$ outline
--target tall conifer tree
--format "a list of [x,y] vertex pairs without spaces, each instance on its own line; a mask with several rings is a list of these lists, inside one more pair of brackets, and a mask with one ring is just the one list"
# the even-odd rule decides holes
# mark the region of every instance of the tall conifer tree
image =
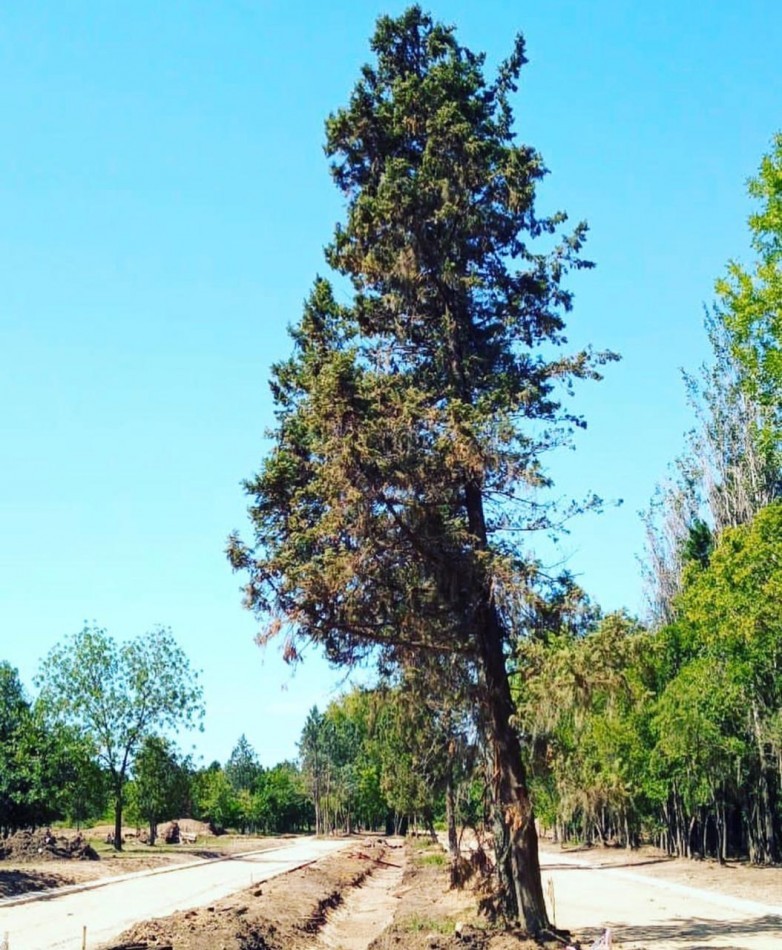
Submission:
[[554,390],[578,377],[596,378],[601,354],[557,355],[572,297],[562,282],[569,269],[590,266],[579,257],[586,226],[560,235],[566,215],[538,216],[534,190],[546,172],[539,153],[514,141],[510,101],[525,57],[521,36],[492,83],[484,77],[484,58],[459,45],[453,31],[413,6],[398,18],[381,17],[372,41],[374,63],[364,66],[347,106],[328,118],[326,147],[335,181],[347,202],[347,216],[327,250],[328,263],[354,288],[350,305],[338,304],[329,282],[318,279],[294,334],[293,358],[274,368],[272,387],[279,415],[274,444],[258,475],[246,483],[255,540],[248,546],[234,535],[228,549],[234,568],[248,571],[247,604],[271,620],[260,639],[283,633],[289,659],[308,641],[321,645],[330,661],[346,665],[374,652],[385,663],[406,664],[425,652],[458,657],[478,696],[478,713],[493,756],[498,858],[505,912],[538,934],[549,926],[541,887],[537,841],[506,667],[506,655],[524,594],[532,587],[535,570],[518,547],[519,531],[550,526],[552,513],[535,492],[547,483],[540,454],[562,440],[578,419],[563,411]]

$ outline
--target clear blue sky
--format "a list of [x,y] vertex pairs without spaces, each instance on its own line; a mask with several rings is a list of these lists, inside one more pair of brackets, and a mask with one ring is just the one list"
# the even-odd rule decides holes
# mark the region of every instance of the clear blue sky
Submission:
[[[195,741],[206,760],[226,758],[244,731],[266,765],[293,754],[306,709],[334,695],[336,677],[311,656],[293,678],[274,648],[264,656],[252,642],[257,623],[240,605],[239,584],[222,555],[227,533],[247,525],[240,481],[258,467],[273,414],[267,384],[269,364],[289,352],[286,324],[296,320],[341,209],[322,151],[324,117],[347,100],[379,12],[400,12],[403,4],[278,2],[274,0],[79,2],[6,0],[0,13],[0,656],[16,665],[29,688],[39,661],[55,642],[93,618],[120,638],[168,624],[203,675],[207,704],[206,732]],[[574,403],[589,419],[590,429],[552,465],[563,491],[625,499],[624,506],[578,524],[563,548],[568,564],[604,608],[643,609],[636,557],[643,548],[638,514],[679,449],[688,421],[678,367],[694,368],[706,353],[701,312],[727,259],[747,253],[745,184],[782,121],[782,7],[771,0],[723,0],[713,3],[556,0],[440,2],[429,9],[458,26],[461,41],[499,61],[519,29],[526,34],[530,61],[517,102],[518,136],[541,150],[552,173],[540,193],[541,206],[589,220],[595,271],[578,277],[570,341],[612,348],[624,355],[602,384],[581,387]]]

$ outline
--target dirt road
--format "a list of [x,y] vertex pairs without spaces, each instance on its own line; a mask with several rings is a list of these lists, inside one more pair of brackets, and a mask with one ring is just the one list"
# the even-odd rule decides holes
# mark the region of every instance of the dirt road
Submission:
[[85,925],[87,929],[86,947],[93,950],[138,920],[165,916],[173,912],[208,904],[249,885],[263,881],[347,846],[348,841],[304,838],[281,848],[235,855],[227,859],[177,867],[166,871],[131,875],[122,880],[103,880],[99,887],[59,896],[50,895],[27,901],[13,900],[0,903],[0,940],[7,931],[9,950],[81,950]]
[[605,927],[611,927],[616,943],[624,950],[728,950],[770,950],[782,946],[782,887],[778,893],[778,903],[759,902],[687,885],[645,872],[643,867],[597,867],[592,860],[545,851],[541,855],[544,889],[553,894],[553,909],[557,925],[594,936]]

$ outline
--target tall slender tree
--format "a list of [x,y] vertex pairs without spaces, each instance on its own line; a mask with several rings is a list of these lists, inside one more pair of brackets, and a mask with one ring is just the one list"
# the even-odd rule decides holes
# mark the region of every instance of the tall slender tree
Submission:
[[364,66],[347,106],[328,118],[326,147],[335,181],[347,204],[347,216],[327,250],[328,263],[353,286],[351,305],[339,304],[327,280],[318,280],[294,334],[295,355],[274,369],[272,387],[279,412],[274,444],[258,475],[246,482],[255,540],[229,539],[229,556],[236,569],[248,571],[247,604],[269,620],[259,639],[283,633],[287,657],[297,657],[301,643],[316,642],[335,664],[352,663],[374,652],[383,663],[403,664],[424,653],[455,655],[474,679],[492,759],[499,871],[505,912],[536,934],[549,927],[541,885],[536,834],[505,661],[519,602],[531,587],[534,570],[517,541],[527,530],[551,526],[554,515],[535,491],[549,484],[540,455],[561,442],[581,420],[563,410],[555,390],[577,378],[598,378],[597,367],[608,355],[557,355],[572,298],[562,282],[570,269],[589,266],[580,256],[586,225],[561,235],[565,215],[539,216],[534,193],[546,171],[539,153],[515,142],[510,98],[526,57],[521,36],[491,83],[484,77],[483,57],[458,44],[453,28],[440,25],[414,5],[398,18],[381,17],[372,40],[374,63]]
[[323,812],[323,799],[326,773],[328,766],[323,731],[324,718],[318,711],[317,706],[313,706],[309,712],[299,742],[299,756],[303,775],[313,802],[315,819],[315,832],[318,836],[326,831]]

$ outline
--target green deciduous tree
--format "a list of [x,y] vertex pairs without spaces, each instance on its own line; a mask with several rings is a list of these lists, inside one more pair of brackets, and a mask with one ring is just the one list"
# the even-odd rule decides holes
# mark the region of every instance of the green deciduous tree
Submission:
[[80,814],[79,803],[86,800],[99,805],[103,777],[87,767],[91,749],[74,730],[61,723],[47,722],[38,703],[33,703],[27,699],[16,671],[6,662],[0,662],[0,833],[6,834],[19,828],[37,826],[68,815],[78,819]]
[[299,831],[312,825],[312,804],[306,794],[304,781],[301,773],[295,764],[288,762],[282,762],[270,769],[264,771],[257,783],[256,790],[252,798],[252,804],[256,826],[266,833],[287,833]]
[[643,720],[647,691],[638,676],[637,663],[648,644],[636,622],[621,613],[604,617],[593,629],[577,637],[567,630],[521,644],[517,655],[520,673],[518,707],[525,729],[531,737],[531,766],[542,803],[542,818],[563,839],[574,833],[588,841],[614,839],[632,847],[640,829],[645,761],[649,753]]
[[22,739],[22,734],[30,716],[30,705],[26,699],[18,673],[6,660],[0,663],[0,832],[5,835],[26,823],[22,815],[24,806],[20,794],[18,768],[19,749]]
[[172,743],[160,736],[146,736],[134,760],[133,768],[135,804],[141,818],[147,821],[150,845],[154,845],[157,838],[157,827],[160,822],[184,816],[189,803],[191,787],[191,777],[189,763],[178,755]]
[[320,835],[326,832],[324,808],[329,769],[323,716],[314,705],[309,712],[299,742],[299,757],[304,781],[313,802],[316,834]]
[[[676,680],[703,666],[706,672],[696,677],[695,692],[699,688],[711,695],[712,705],[698,704],[717,739],[711,743],[722,764],[723,777],[735,760],[737,742],[742,746],[747,799],[744,816],[751,858],[761,864],[782,858],[779,804],[782,754],[777,727],[782,699],[782,631],[778,606],[782,595],[782,505],[775,503],[762,510],[750,524],[725,531],[714,551],[707,569],[692,568],[682,593],[677,623],[682,641],[689,644],[692,657],[683,667]],[[708,769],[700,769],[704,780],[714,784],[712,758]]]
[[93,741],[100,762],[109,774],[114,805],[115,827],[114,846],[120,850],[124,786],[135,757],[146,737],[160,730],[193,725],[203,714],[201,689],[185,655],[168,630],[156,629],[131,641],[117,643],[102,628],[88,626],[54,648],[42,663],[39,678],[41,698],[51,717],[72,725]]
[[209,823],[218,834],[230,827],[236,827],[241,816],[238,798],[227,776],[218,763],[215,763],[206,770],[199,773],[194,780],[196,805],[199,818]]
[[705,322],[713,358],[695,374],[685,374],[688,399],[695,416],[695,426],[688,435],[686,450],[676,464],[674,478],[659,491],[645,519],[647,526],[647,574],[653,619],[660,624],[674,619],[672,607],[682,585],[684,564],[692,550],[693,535],[706,525],[715,541],[724,529],[750,523],[756,514],[782,494],[782,211],[782,133],[775,137],[771,152],[763,158],[758,175],[749,182],[749,193],[759,207],[748,219],[755,261],[748,268],[733,260],[716,286],[717,299]]
[[734,353],[742,366],[745,386],[764,404],[775,408],[777,428],[782,410],[782,132],[774,137],[771,151],[763,159],[757,176],[749,181],[748,192],[758,204],[758,209],[749,218],[751,244],[757,259],[748,268],[735,261],[729,264],[726,275],[717,284],[720,315],[731,333]]

